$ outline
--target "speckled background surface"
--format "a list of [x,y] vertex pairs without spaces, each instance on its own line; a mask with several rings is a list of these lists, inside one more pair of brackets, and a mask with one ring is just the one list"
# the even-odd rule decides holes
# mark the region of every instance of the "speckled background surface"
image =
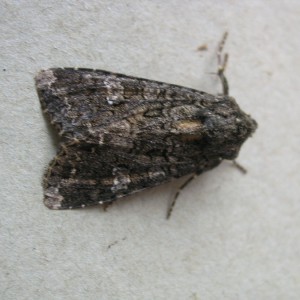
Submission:
[[[0,147],[1,151],[0,194],[0,294],[1,299],[298,299],[300,292],[300,122],[300,78],[299,1],[218,1],[214,3],[206,1],[117,1],[1,1],[0,20],[1,49],[0,54]],[[221,88],[216,76],[210,74],[216,70],[216,47],[225,29],[230,32],[226,49],[230,55],[227,75],[230,82],[231,92],[242,108],[259,122],[259,130],[245,144],[238,159],[249,171],[245,177],[228,163],[200,176],[182,192],[171,219],[165,220],[167,208],[181,180],[121,200],[104,213],[99,207],[73,211],[52,211],[43,206],[41,179],[48,162],[55,155],[57,139],[42,114],[32,79],[39,70],[51,67],[86,67],[102,69],[183,85],[213,93],[219,92]],[[200,52],[195,49],[202,44],[207,44],[209,50]]]

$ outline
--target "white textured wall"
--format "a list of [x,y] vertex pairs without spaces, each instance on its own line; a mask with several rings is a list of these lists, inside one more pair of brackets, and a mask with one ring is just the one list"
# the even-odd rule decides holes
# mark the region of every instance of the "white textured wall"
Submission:
[[[0,146],[1,150],[0,197],[0,299],[253,299],[299,299],[300,291],[300,127],[299,123],[300,107],[300,39],[300,2],[296,0],[238,1],[233,0],[215,1],[62,1],[1,1],[0,7]],[[41,179],[45,168],[56,152],[53,132],[42,115],[33,80],[34,75],[42,68],[66,66],[99,68],[184,85],[214,93],[221,91],[217,77],[210,74],[216,70],[216,46],[225,29],[230,33],[226,48],[230,55],[227,75],[230,81],[231,91],[243,109],[251,114],[259,122],[259,128],[253,138],[248,140],[240,153],[239,162],[249,169],[248,175],[243,176],[229,164],[224,163],[218,168],[199,177],[184,190],[169,221],[165,220],[166,210],[179,181],[121,200],[105,213],[99,208],[71,211],[49,211],[42,203]],[[205,42],[209,51],[197,52],[197,47]]]

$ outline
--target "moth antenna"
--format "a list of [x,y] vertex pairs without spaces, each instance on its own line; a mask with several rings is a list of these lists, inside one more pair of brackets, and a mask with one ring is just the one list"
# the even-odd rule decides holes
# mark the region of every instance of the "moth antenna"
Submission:
[[173,200],[169,208],[167,213],[167,217],[165,218],[169,219],[171,215],[175,205],[178,197],[182,190],[196,177],[196,174],[194,174],[190,177],[178,188]]
[[223,59],[222,57],[222,53],[228,34],[228,32],[225,32],[219,46],[217,54],[218,62],[218,71],[217,73],[221,81],[221,82],[223,89],[223,94],[227,96],[229,95],[229,86],[228,81],[224,73],[227,65],[228,59],[228,55],[229,54],[225,53]]

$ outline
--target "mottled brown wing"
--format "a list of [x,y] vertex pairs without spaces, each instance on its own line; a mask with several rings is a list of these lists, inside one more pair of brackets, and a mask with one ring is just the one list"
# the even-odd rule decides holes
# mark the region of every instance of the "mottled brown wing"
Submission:
[[50,117],[51,123],[55,125],[63,138],[74,140],[83,140],[88,143],[116,145],[121,146],[130,146],[130,141],[137,139],[147,141],[151,140],[160,141],[171,135],[184,135],[199,136],[203,127],[200,120],[211,115],[210,105],[218,99],[223,99],[195,90],[165,83],[97,70],[97,71],[81,69],[49,69],[39,73],[36,78],[36,85],[40,100],[45,113]]
[[163,183],[169,181],[173,178],[182,176],[201,170],[209,169],[220,163],[220,160],[215,161],[204,158],[193,159],[192,157],[183,157],[175,162],[157,153],[145,155],[138,153],[129,153],[121,149],[113,149],[110,147],[87,144],[82,144],[75,146],[65,147],[60,150],[59,154],[50,164],[44,178],[44,192],[45,196],[44,201],[46,206],[52,209],[63,209],[84,207],[97,204],[110,203],[116,199]]

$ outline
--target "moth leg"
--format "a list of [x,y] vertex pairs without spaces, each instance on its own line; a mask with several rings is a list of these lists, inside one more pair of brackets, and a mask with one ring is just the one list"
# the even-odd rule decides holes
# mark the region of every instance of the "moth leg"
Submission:
[[110,201],[106,201],[102,203],[102,207],[104,212],[106,212],[109,207],[116,201],[114,200]]
[[218,62],[218,71],[217,73],[221,81],[223,90],[223,94],[227,96],[229,95],[229,86],[227,78],[225,76],[225,71],[228,60],[228,55],[226,52],[222,58],[222,53],[228,34],[228,32],[225,32],[219,46],[217,54]]
[[241,173],[245,174],[247,173],[247,169],[241,165],[235,160],[232,161],[233,166],[237,168]]
[[167,213],[167,217],[165,218],[169,219],[171,215],[175,205],[178,197],[182,190],[198,175],[194,174],[190,177],[178,188],[173,200],[169,208]]

